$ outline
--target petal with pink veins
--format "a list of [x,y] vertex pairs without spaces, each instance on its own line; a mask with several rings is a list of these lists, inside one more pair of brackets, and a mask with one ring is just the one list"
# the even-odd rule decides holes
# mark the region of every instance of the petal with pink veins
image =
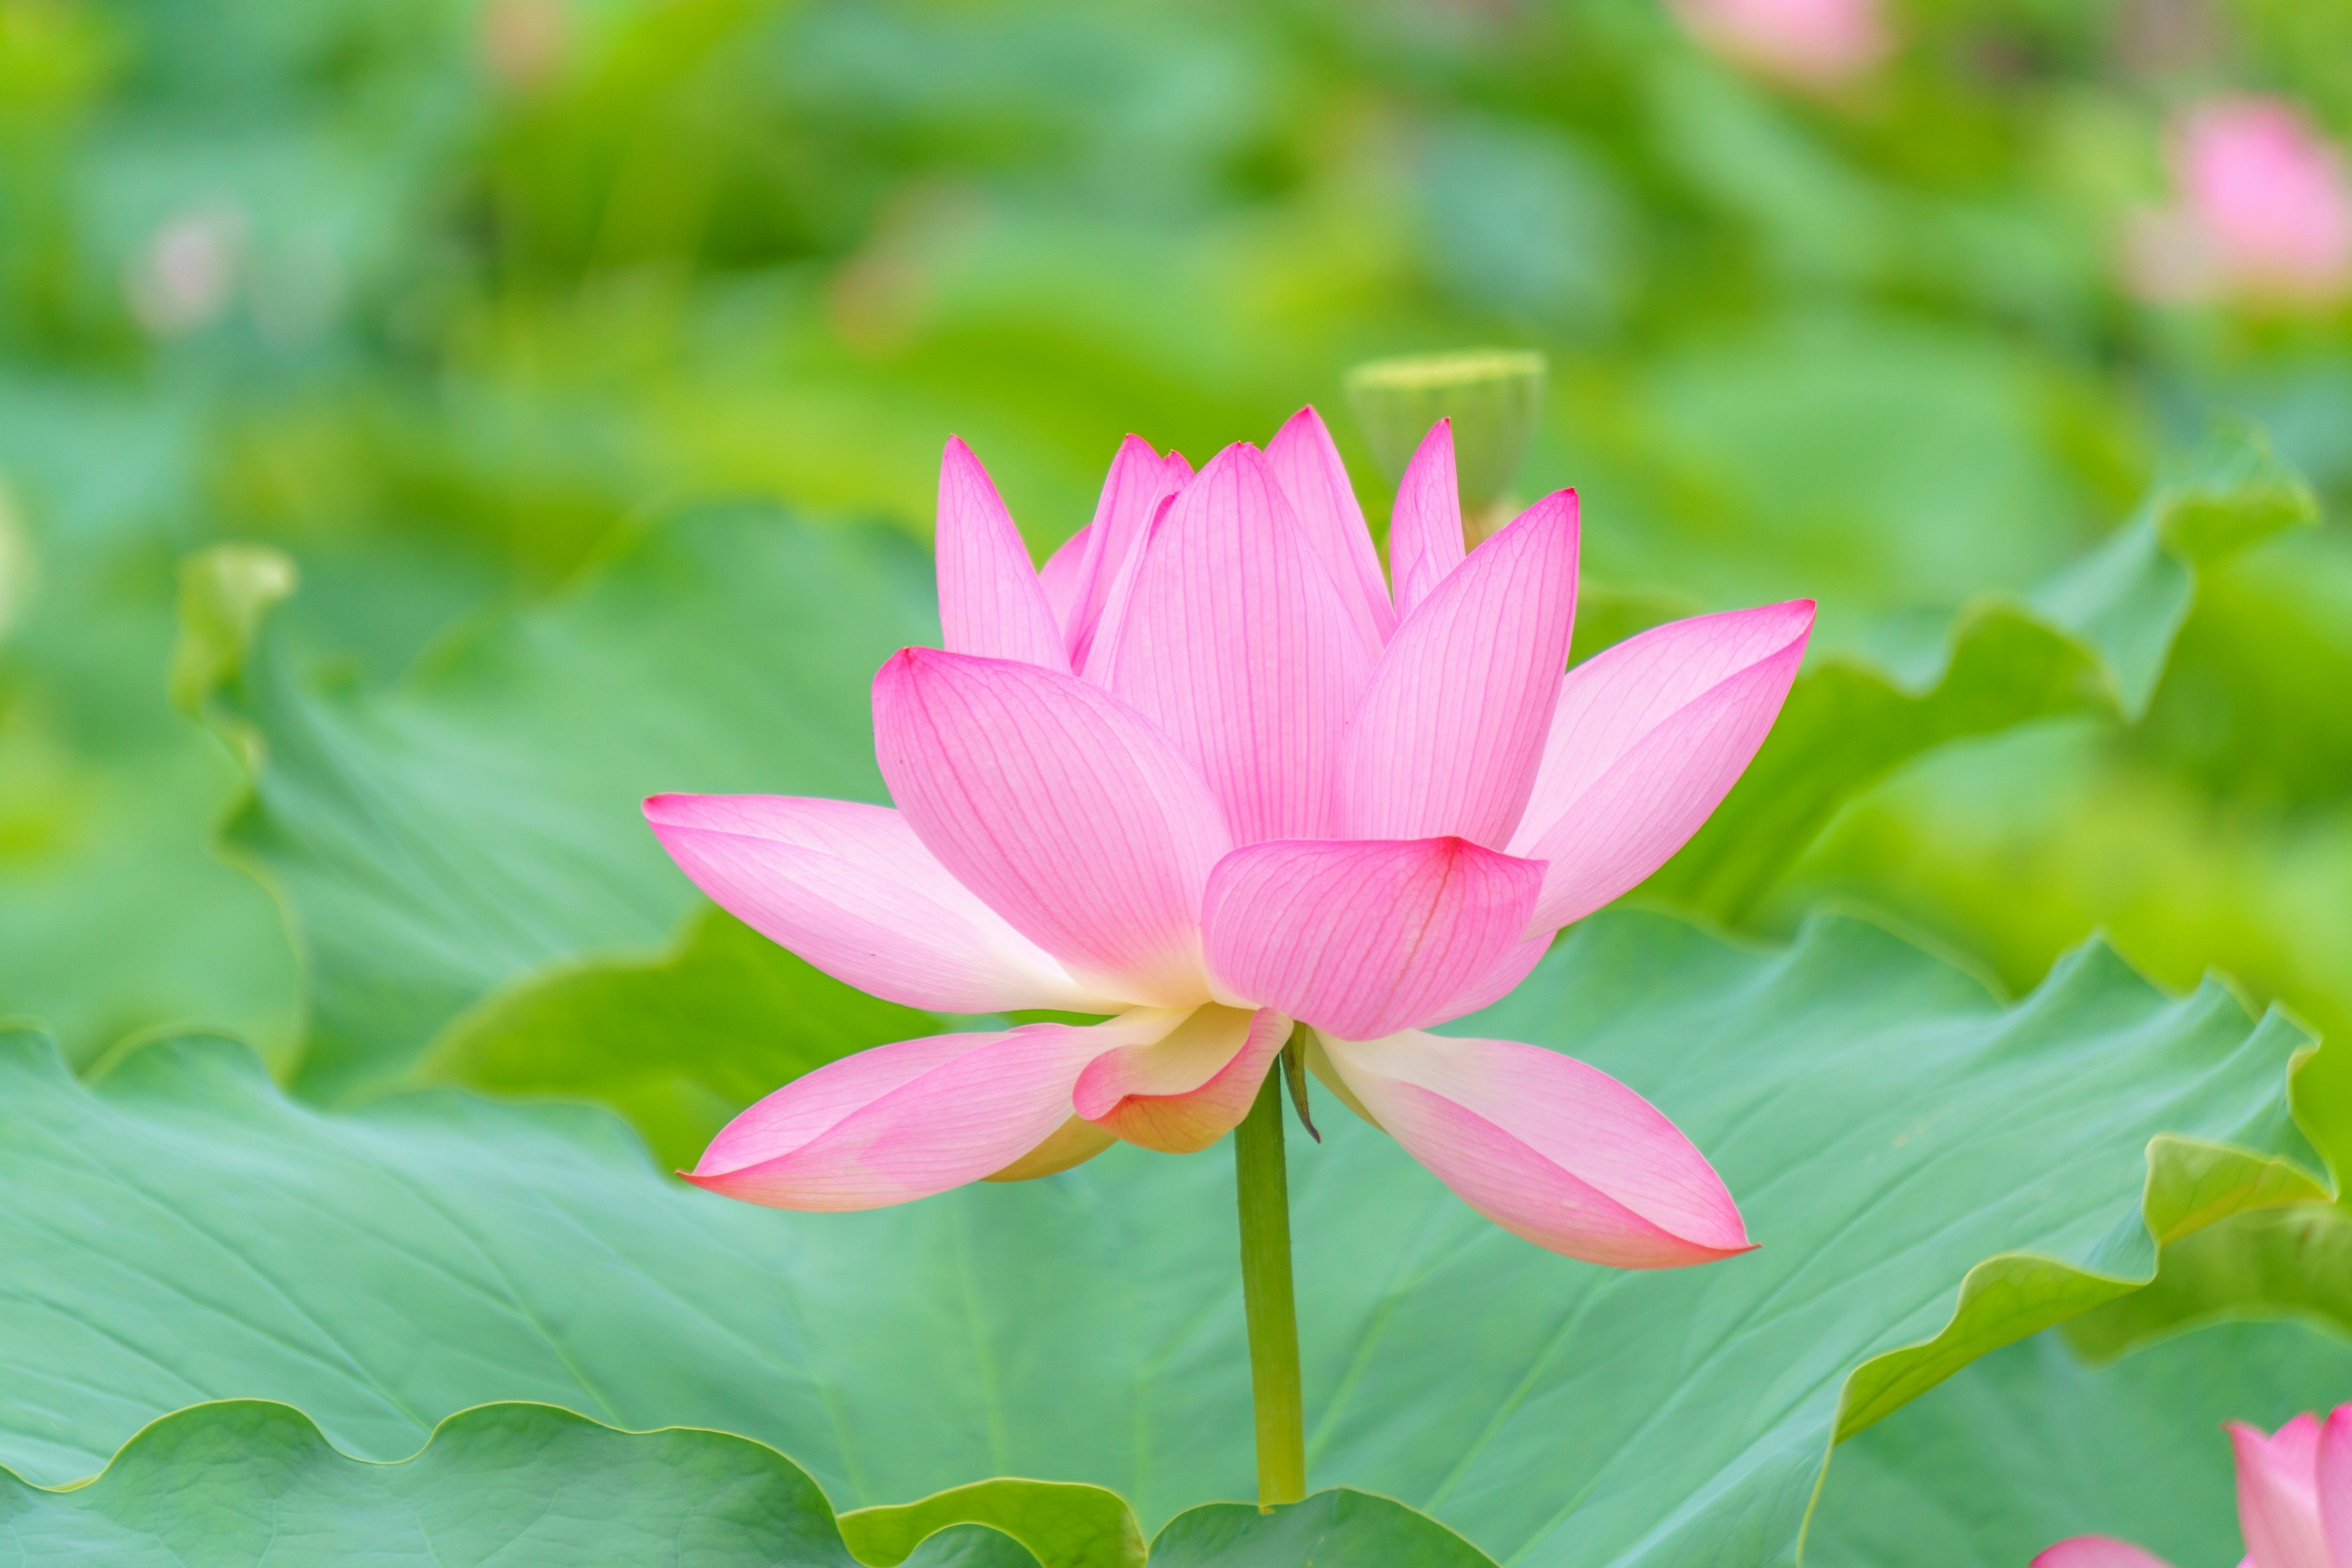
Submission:
[[2320,1428],[2315,1416],[2305,1412],[2268,1436],[2241,1422],[2226,1424],[2235,1458],[2240,1524],[2249,1558],[2261,1568],[2333,1568],[2323,1532],[2316,1478]]
[[1056,1136],[1071,1115],[1070,1091],[1086,1063],[1114,1041],[1098,1029],[1044,1023],[997,1034],[947,1035],[878,1047],[825,1065],[772,1092],[735,1118],[714,1138],[688,1180],[730,1197],[782,1208],[825,1212],[865,1209],[910,1201],[1003,1172]]
[[1078,1114],[1125,1141],[1163,1152],[1184,1153],[1204,1150],[1240,1123],[1254,1103],[1272,1063],[1291,1032],[1291,1020],[1271,1010],[1247,1011],[1212,1004],[1194,1010],[1171,1031],[1154,1039],[1118,1047],[1094,1058],[1080,1075],[1072,1099]]
[[1161,732],[1127,703],[1083,680],[1026,665],[908,648],[887,660],[874,684],[877,750],[883,774],[909,826],[951,874],[1087,985],[1139,1005],[1182,1006],[1209,999],[1201,958],[1199,912],[1210,869],[1232,845],[1220,808],[1197,773]]
[[1311,405],[1300,408],[1268,442],[1265,456],[1303,526],[1313,550],[1329,574],[1370,653],[1377,656],[1393,629],[1395,616],[1364,517],[1337,449],[1319,415]]
[[1020,1008],[1111,1011],[1117,1004],[1075,981],[1065,968],[952,877],[895,810],[866,804],[802,797],[664,795],[647,798],[643,806],[650,826],[677,864],[714,901],[766,936],[845,984],[903,1005],[950,1013],[982,1013]]
[[1623,641],[1575,667],[1561,686],[1540,771],[1510,851],[1549,862],[1535,929],[1549,931],[1589,913],[1638,884],[1679,849],[1705,822],[1748,766],[1780,713],[1801,661],[1814,616],[1811,600],[1672,622]]
[[1084,601],[1097,566],[1101,537],[1089,523],[1063,543],[1039,570],[1039,581],[1052,612],[1064,635],[1066,646],[1074,638],[1078,629],[1076,623],[1084,606]]
[[2352,1566],[2352,1403],[2337,1406],[2324,1424],[2315,1459],[2315,1481],[2324,1540],[2335,1568]]
[[1411,841],[1279,841],[1244,847],[1220,861],[1209,881],[1202,917],[1210,966],[1221,999],[1271,1007],[1339,1038],[1367,1039],[1461,1016],[1466,1003],[1522,945],[1520,935],[1541,883],[1542,868],[1451,837]]
[[1159,506],[1184,482],[1141,437],[1125,437],[1108,472],[1093,519],[1085,531],[1096,542],[1082,595],[1072,614],[1064,619],[1073,670],[1084,670],[1114,588],[1125,565],[1148,536]]
[[1066,673],[1071,668],[1062,633],[1017,529],[984,468],[961,437],[950,437],[943,454],[940,479],[935,543],[943,647],[952,652],[1026,662]]
[[1239,843],[1323,837],[1328,826],[1331,772],[1341,736],[1369,679],[1371,661],[1262,454],[1243,444],[1222,451],[1181,492],[1152,532],[1120,625],[1108,684],[1171,737],[1206,779]]
[[1670,1121],[1637,1093],[1595,1068],[1557,1052],[1514,1041],[1446,1037],[1410,1031],[1370,1042],[1322,1041],[1328,1062],[1381,1127],[1476,1211],[1509,1231],[1550,1250],[1616,1268],[1664,1268],[1714,1261],[1751,1248],[1735,1203],[1709,1163]]
[[1397,627],[1344,740],[1335,784],[1339,831],[1358,838],[1414,838],[1454,834],[1497,850],[1509,842],[1528,799],[1549,730],[1572,631],[1578,541],[1577,504],[1573,491],[1560,491],[1538,502],[1472,553]]
[[1398,489],[1391,517],[1389,547],[1396,615],[1406,618],[1466,558],[1455,458],[1450,419],[1441,419],[1432,427],[1408,464]]
[[2111,1537],[2084,1535],[2061,1542],[2036,1554],[2029,1568],[2171,1568],[2168,1563],[2143,1549]]

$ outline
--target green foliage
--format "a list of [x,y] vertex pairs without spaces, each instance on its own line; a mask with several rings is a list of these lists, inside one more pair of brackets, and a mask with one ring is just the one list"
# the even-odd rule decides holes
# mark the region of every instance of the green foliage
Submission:
[[[231,735],[251,736],[261,764],[227,837],[280,891],[308,963],[312,1027],[296,1083],[329,1099],[379,1087],[413,1068],[434,1035],[497,987],[603,952],[646,952],[660,946],[699,900],[637,819],[637,801],[658,791],[793,793],[878,798],[863,673],[900,646],[933,636],[928,574],[905,542],[873,531],[817,529],[761,508],[705,510],[651,529],[620,563],[551,605],[445,646],[412,679],[383,694],[317,689],[268,629],[206,703]],[[652,1089],[647,1111],[667,1143],[708,1113]],[[511,1020],[520,1028],[562,1027],[560,998]]]
[[2257,437],[2217,437],[2183,474],[2161,484],[2136,516],[2102,548],[2026,595],[1985,598],[1969,605],[1948,633],[1895,626],[1874,656],[1836,655],[1814,662],[1800,679],[1769,738],[1738,785],[1687,847],[1645,885],[1654,894],[1730,919],[1746,915],[1851,797],[1902,764],[1943,743],[2080,712],[2135,719],[2145,710],[2174,637],[2190,608],[2197,572],[2313,518],[2316,503],[2300,478],[2279,465]]
[[841,1526],[858,1560],[877,1568],[896,1568],[912,1559],[922,1543],[942,1530],[965,1522],[982,1522],[1022,1542],[1045,1568],[1140,1568],[1148,1552],[1133,1513],[1117,1494],[1095,1486],[997,1478],[956,1488],[908,1504],[865,1508],[842,1516]]
[[2234,1323],[2165,1340],[2103,1368],[2080,1362],[2057,1335],[2044,1335],[1990,1355],[1928,1396],[1836,1451],[1805,1540],[1806,1568],[1853,1568],[1895,1562],[1927,1568],[2012,1568],[2058,1540],[2079,1534],[2107,1534],[2136,1542],[2186,1568],[2240,1558],[2231,1455],[2221,1426],[2236,1419],[2272,1428],[2299,1412],[2352,1400],[2352,1342],[2294,1323]]
[[742,1107],[810,1068],[866,1047],[941,1032],[939,1017],[866,996],[815,970],[726,914],[706,906],[672,952],[653,960],[587,963],[498,992],[448,1026],[422,1066],[423,1076],[512,1095],[555,1095],[596,1100],[625,1114],[666,1165],[690,1168],[711,1135]]
[[[0,1094],[0,1243],[41,1294],[0,1306],[0,1370],[24,1395],[0,1414],[0,1460],[46,1484],[88,1473],[147,1421],[207,1397],[270,1398],[298,1406],[345,1453],[390,1460],[415,1451],[442,1417],[488,1400],[541,1400],[626,1428],[684,1425],[740,1433],[790,1455],[845,1506],[897,1504],[992,1476],[1023,1475],[1111,1488],[1149,1528],[1197,1502],[1247,1494],[1247,1420],[1227,1163],[1117,1150],[1064,1176],[857,1215],[788,1215],[731,1204],[667,1183],[603,1115],[429,1093],[331,1113],[284,1100],[232,1046],[197,1041],[148,1047],[91,1089],[20,1040]],[[1985,1351],[2149,1276],[2158,1238],[2318,1189],[2284,1163],[2310,1158],[2284,1117],[2284,1068],[2304,1037],[2280,1019],[2252,1024],[2221,988],[2170,1002],[2093,947],[2021,1008],[2001,1010],[1967,976],[1863,923],[1820,923],[1789,952],[1744,952],[1662,917],[1622,913],[1588,921],[1507,1005],[1460,1026],[1570,1047],[1652,1097],[1707,1151],[1743,1205],[1761,1250],[1721,1266],[1655,1275],[1614,1274],[1538,1252],[1471,1215],[1384,1138],[1345,1118],[1291,1163],[1313,1481],[1375,1489],[1423,1510],[1496,1556],[1546,1563],[1766,1559],[1790,1550],[1843,1405],[1879,1414]]]
[[[799,1467],[758,1444],[714,1431],[618,1432],[563,1410],[522,1404],[480,1405],[448,1416],[413,1458],[372,1465],[341,1455],[299,1410],[255,1401],[231,1401],[188,1408],[143,1428],[100,1474],[80,1488],[44,1491],[0,1471],[0,1538],[25,1560],[102,1562],[126,1568],[200,1563],[210,1568],[334,1568],[355,1561],[444,1568],[452,1563],[692,1565],[696,1568],[858,1568],[824,1494]],[[891,1562],[929,1568],[1037,1568],[1036,1560],[997,1531],[965,1524]]]

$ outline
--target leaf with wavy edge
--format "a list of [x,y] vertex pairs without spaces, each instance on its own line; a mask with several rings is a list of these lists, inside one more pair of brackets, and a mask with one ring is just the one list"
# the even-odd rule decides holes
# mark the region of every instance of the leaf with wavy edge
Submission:
[[2168,1334],[2238,1317],[2297,1317],[2352,1338],[2352,1213],[2331,1204],[2305,1204],[2242,1214],[2167,1245],[2152,1284],[2067,1323],[2066,1335],[2076,1351],[2093,1361],[2107,1360]]
[[1729,920],[1744,916],[1854,794],[1925,752],[1950,742],[2070,713],[2135,719],[2145,710],[2194,596],[2197,573],[2287,529],[2311,523],[2318,507],[2310,487],[2252,432],[2216,434],[2098,550],[2030,594],[1977,599],[1948,627],[1895,626],[1879,647],[1815,658],[1800,678],[1770,736],[1742,779],[1692,842],[1643,886],[1651,894]]
[[1805,1540],[1806,1568],[2018,1568],[2041,1549],[2076,1533],[2105,1533],[2139,1543],[2183,1568],[2235,1563],[2241,1555],[2231,1458],[2222,1422],[2237,1418],[2272,1428],[2296,1413],[2352,1399],[2352,1342],[2296,1322],[2233,1323],[2163,1340],[2102,1368],[2077,1359],[2059,1334],[2044,1335],[1987,1357],[1931,1394],[1836,1452]]
[[442,648],[392,692],[374,696],[316,690],[246,596],[244,575],[199,563],[189,574],[191,652],[176,675],[181,693],[258,764],[226,842],[279,894],[308,968],[312,1023],[295,1081],[300,1092],[331,1100],[376,1089],[407,1071],[433,1036],[487,994],[517,980],[602,955],[655,953],[702,900],[643,828],[636,802],[653,791],[796,793],[880,800],[866,679],[900,645],[937,640],[929,568],[910,540],[875,528],[813,528],[766,507],[709,507],[657,524],[556,603],[486,626]]
[[984,1522],[1021,1542],[1045,1568],[1139,1568],[1148,1556],[1139,1524],[1123,1500],[1107,1489],[1081,1484],[998,1478],[951,1489],[909,1503],[850,1510],[840,1518],[845,1536],[860,1560],[875,1568],[894,1568],[911,1560],[919,1546],[941,1530],[961,1522]]
[[[131,1439],[100,1474],[68,1489],[44,1489],[0,1470],[0,1540],[22,1563],[103,1562],[116,1568],[204,1563],[206,1568],[340,1568],[362,1558],[373,1568],[445,1568],[454,1563],[661,1568],[859,1568],[824,1493],[801,1468],[761,1444],[723,1433],[682,1429],[627,1434],[546,1405],[478,1405],[442,1420],[414,1457],[377,1463],[341,1455],[301,1412],[278,1403],[236,1401],[198,1405],[156,1420]],[[1037,1558],[986,1524],[957,1521],[892,1561],[915,1568],[1040,1568]]]
[[[990,1476],[1019,1474],[1110,1487],[1150,1526],[1202,1500],[1249,1495],[1247,1397],[1227,1163],[1118,1150],[1064,1176],[857,1215],[793,1215],[732,1205],[655,1177],[621,1126],[601,1112],[493,1104],[443,1091],[331,1114],[286,1100],[239,1052],[198,1043],[152,1047],[90,1089],[26,1045],[0,1054],[0,1237],[15,1292],[0,1300],[0,1458],[40,1480],[81,1475],[154,1415],[209,1396],[261,1396],[299,1404],[347,1452],[399,1457],[448,1411],[502,1397],[557,1402],[620,1426],[690,1425],[740,1432],[788,1452],[845,1504],[894,1504]],[[1717,1162],[1763,1247],[1737,1261],[1665,1274],[1615,1274],[1544,1254],[1476,1218],[1384,1139],[1341,1116],[1292,1160],[1312,1480],[1400,1497],[1501,1558],[1544,1563],[1769,1560],[1791,1550],[1850,1383],[1884,1405],[2001,1340],[2030,1331],[2153,1266],[2156,1234],[2273,1200],[2295,1184],[2280,1162],[2307,1157],[2280,1089],[2302,1036],[2281,1017],[2252,1023],[2221,985],[2168,1001],[2099,947],[2080,951],[2024,1004],[2004,1010],[1967,975],[1871,926],[1826,920],[1785,951],[1741,951],[1665,917],[1618,910],[1580,925],[1507,1004],[1457,1027],[1567,1045],[1654,1099]]]
[[299,1410],[262,1400],[199,1405],[160,1418],[133,1436],[99,1475],[64,1488],[37,1488],[0,1468],[0,1543],[25,1563],[102,1561],[116,1568],[342,1568],[360,1557],[377,1568],[482,1563],[565,1568],[590,1561],[603,1568],[1496,1568],[1491,1559],[1435,1521],[1388,1498],[1337,1488],[1270,1511],[1247,1504],[1207,1504],[1177,1515],[1147,1549],[1125,1503],[1097,1488],[1008,1479],[980,1483],[913,1504],[838,1515],[807,1472],[764,1445],[729,1434],[685,1428],[628,1433],[554,1406],[515,1402],[477,1406],[445,1418],[412,1457],[374,1462],[341,1454]]

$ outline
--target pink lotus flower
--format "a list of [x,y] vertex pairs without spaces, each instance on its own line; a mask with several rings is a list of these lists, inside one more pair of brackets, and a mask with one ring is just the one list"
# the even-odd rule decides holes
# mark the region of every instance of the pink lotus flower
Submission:
[[1749,762],[1790,689],[1813,617],[1806,601],[1661,626],[1564,673],[1580,537],[1574,492],[1550,495],[1465,557],[1449,426],[1435,427],[1403,479],[1391,529],[1392,594],[1322,421],[1304,409],[1265,448],[1234,445],[1198,473],[1130,436],[1114,460],[1093,521],[1037,572],[985,470],[961,440],[945,450],[936,542],[944,649],[902,649],[874,682],[877,758],[898,808],[777,796],[653,796],[646,816],[678,866],[719,904],[831,974],[887,999],[956,1015],[1045,1008],[1109,1016],[1092,1026],[1046,1023],[888,1044],[823,1067],[748,1109],[716,1137],[689,1179],[727,1195],[787,1208],[843,1211],[908,1201],[979,1179],[1018,1180],[1071,1167],[1119,1139],[1161,1152],[1201,1151],[1241,1122],[1297,1022],[1311,1027],[1310,1066],[1346,1105],[1394,1137],[1481,1214],[1543,1247],[1606,1264],[1646,1268],[1708,1261],[1748,1247],[1737,1206],[1708,1163],[1660,1111],[1604,1073],[1538,1046],[1423,1033],[1499,999],[1533,968],[1556,931],[1637,884],[1692,835]]
[[1751,68],[1802,87],[1820,89],[1836,86],[1866,73],[1885,56],[1893,45],[1883,20],[1879,0],[1675,0],[1673,8],[1689,32],[1714,51]]
[[[2312,1413],[2300,1414],[2269,1436],[2243,1423],[2230,1423],[2228,1428],[2235,1457],[2240,1521],[2247,1554],[2240,1568],[2352,1568],[2352,1404],[2338,1406],[2324,1424]],[[2109,1537],[2084,1536],[2062,1542],[2036,1556],[2032,1568],[2168,1568],[2164,1561],[2139,1548]]]
[[2208,102],[2187,116],[2173,136],[2170,159],[2179,198],[2175,205],[2141,216],[2126,233],[2126,278],[2137,292],[2152,300],[2201,300],[2231,295],[2316,303],[2340,296],[2352,279],[2352,186],[2342,154],[2289,102],[2262,98],[2232,98]]

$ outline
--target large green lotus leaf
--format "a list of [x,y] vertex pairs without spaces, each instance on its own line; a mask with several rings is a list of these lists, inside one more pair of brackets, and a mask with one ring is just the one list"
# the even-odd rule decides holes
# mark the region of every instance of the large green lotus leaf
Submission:
[[[88,1475],[145,1421],[205,1398],[276,1398],[308,1411],[338,1448],[371,1458],[414,1453],[438,1418],[488,1399],[544,1400],[627,1428],[684,1424],[745,1434],[794,1457],[845,1507],[899,1504],[992,1476],[1020,1475],[1111,1488],[1151,1527],[1190,1505],[1251,1493],[1246,1384],[1227,1161],[1117,1150],[1066,1175],[858,1215],[791,1215],[734,1205],[660,1179],[617,1122],[593,1110],[502,1105],[439,1090],[336,1114],[285,1100],[234,1047],[197,1042],[152,1046],[90,1088],[26,1042],[7,1050],[0,1100],[0,1239],[14,1289],[0,1303],[0,1461],[41,1482]],[[2251,1022],[2221,986],[2168,1001],[2099,947],[2082,951],[2022,1005],[2004,1010],[1965,974],[1871,926],[1828,920],[1783,952],[1741,951],[1665,917],[1622,910],[1583,923],[1506,1005],[1459,1026],[1572,1048],[1651,1096],[1707,1151],[1741,1202],[1761,1250],[1704,1269],[1613,1273],[1539,1252],[1475,1216],[1385,1139],[1325,1104],[1325,1142],[1292,1161],[1312,1479],[1379,1491],[1426,1510],[1496,1557],[1536,1563],[1770,1561],[1790,1552],[1832,1435],[1854,1428],[1989,1349],[2125,1291],[2151,1272],[2157,1242],[2247,1207],[2318,1195],[2282,1093],[2287,1059],[2305,1038],[2282,1018]]]
[[[627,1435],[544,1405],[486,1405],[449,1417],[415,1457],[383,1465],[342,1456],[303,1414],[281,1405],[239,1400],[197,1406],[162,1419],[142,1432],[87,1486],[43,1490],[0,1470],[0,1542],[21,1564],[106,1563],[115,1568],[336,1568],[360,1561],[379,1568],[497,1563],[519,1568],[568,1568],[580,1563],[651,1568],[858,1568],[824,1494],[798,1466],[758,1443],[718,1432],[678,1430]],[[912,1568],[1038,1568],[1038,1560],[1000,1531],[962,1522],[929,1537],[904,1560]]]
[[259,759],[251,796],[227,837],[281,892],[310,968],[311,1033],[296,1083],[305,1092],[330,1098],[374,1087],[407,1069],[435,1033],[499,985],[601,953],[648,954],[660,949],[700,900],[637,819],[637,800],[654,791],[793,793],[873,799],[883,793],[872,750],[866,681],[892,650],[936,637],[926,563],[904,537],[874,529],[817,530],[763,508],[719,508],[679,517],[647,531],[616,565],[551,607],[500,622],[443,650],[397,690],[380,696],[315,689],[265,625],[244,659],[221,659],[208,711]]
[[2294,1316],[2310,1320],[2352,1338],[2352,1214],[2336,1205],[2308,1204],[2242,1214],[2168,1245],[2162,1250],[2157,1277],[2148,1286],[2071,1321],[2065,1331],[2077,1352],[2105,1360],[2181,1329],[2241,1316]]
[[20,1564],[104,1563],[122,1568],[341,1568],[358,1560],[385,1568],[488,1564],[557,1568],[581,1563],[658,1568],[1141,1568],[1147,1559],[1170,1568],[1495,1568],[1491,1559],[1435,1521],[1390,1499],[1339,1489],[1272,1511],[1246,1504],[1210,1504],[1179,1514],[1147,1549],[1125,1504],[1099,1489],[1015,1479],[986,1482],[908,1508],[836,1516],[823,1490],[791,1460],[746,1437],[694,1429],[624,1433],[551,1405],[509,1403],[477,1406],[444,1420],[415,1456],[386,1464],[343,1456],[301,1412],[271,1402],[226,1401],[183,1409],[142,1429],[99,1475],[78,1486],[44,1489],[0,1469],[0,1542]]
[[2102,1368],[2080,1361],[2059,1334],[2044,1334],[1989,1356],[1925,1398],[1836,1451],[1806,1538],[1807,1568],[2018,1568],[2045,1546],[2075,1534],[2098,1533],[2136,1542],[2183,1568],[2218,1568],[2241,1558],[2231,1451],[2221,1424],[2241,1419],[2270,1429],[2296,1413],[2352,1400],[2352,1342],[2294,1322],[2236,1322],[2166,1339]]
[[238,789],[238,770],[216,741],[168,701],[164,674],[173,644],[174,532],[194,440],[184,410],[162,398],[149,405],[58,381],[33,383],[0,374],[0,1015],[39,1019],[77,1063],[91,1062],[125,1038],[156,1029],[225,1028],[249,1038],[276,1064],[289,1062],[298,1038],[299,978],[279,916],[264,889],[215,856],[210,839]]
[[590,962],[495,994],[452,1024],[424,1065],[425,1075],[511,1095],[551,1094],[593,1100],[620,1110],[646,1137],[659,1161],[673,1167],[689,1167],[718,1129],[752,1100],[824,1062],[874,1045],[941,1032],[939,1017],[871,997],[828,977],[717,909],[706,907],[673,952],[653,960]]
[[2095,552],[2030,593],[1973,600],[1952,625],[1894,624],[1871,647],[1817,658],[1801,677],[1769,737],[1741,781],[1687,847],[1645,885],[1654,893],[1727,919],[1744,917],[1848,799],[1906,762],[1951,742],[2072,713],[2134,718],[2146,710],[2170,647],[2193,601],[2197,572],[2316,515],[2311,489],[2253,435],[2220,434],[2156,490],[2131,521]]

